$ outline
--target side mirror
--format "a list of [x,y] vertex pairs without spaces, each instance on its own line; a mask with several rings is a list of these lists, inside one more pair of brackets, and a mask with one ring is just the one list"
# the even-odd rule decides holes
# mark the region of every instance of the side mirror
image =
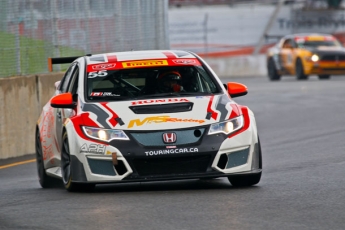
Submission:
[[63,93],[58,95],[57,95],[52,98],[50,102],[51,106],[55,108],[75,108],[76,104],[73,101],[73,97],[71,93]]
[[62,81],[58,81],[54,83],[55,89],[57,90],[61,82]]
[[247,94],[248,92],[247,87],[244,85],[240,83],[232,82],[228,82],[227,85],[227,89],[229,94],[232,98],[235,97],[243,96]]

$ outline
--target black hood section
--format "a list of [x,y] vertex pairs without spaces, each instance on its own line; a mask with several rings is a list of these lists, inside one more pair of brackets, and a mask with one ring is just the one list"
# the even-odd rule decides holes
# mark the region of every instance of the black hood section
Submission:
[[315,54],[322,56],[323,55],[345,55],[345,48],[339,49],[322,50],[317,48],[306,48],[306,50],[308,50]]
[[331,49],[327,50],[315,48],[308,48],[306,49],[312,52],[312,53],[317,55],[320,57],[320,61],[345,61],[345,48],[335,49]]
[[190,102],[186,102],[184,103],[178,103],[164,104],[152,105],[132,106],[128,107],[136,114],[155,114],[166,113],[170,113],[187,112],[192,110],[193,108],[194,103]]

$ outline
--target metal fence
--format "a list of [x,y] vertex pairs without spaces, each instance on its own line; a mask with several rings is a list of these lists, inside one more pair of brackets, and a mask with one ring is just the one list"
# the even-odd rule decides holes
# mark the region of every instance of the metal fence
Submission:
[[94,53],[110,52],[130,50],[164,49],[169,48],[168,27],[168,0],[49,0],[0,0],[0,77],[15,75],[24,75],[36,73],[43,73],[48,71],[47,62],[47,57],[73,56]]

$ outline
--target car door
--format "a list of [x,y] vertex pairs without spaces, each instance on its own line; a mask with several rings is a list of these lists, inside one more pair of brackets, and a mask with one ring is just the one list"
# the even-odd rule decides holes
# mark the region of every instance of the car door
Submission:
[[282,46],[281,53],[280,52],[281,62],[282,68],[283,68],[285,72],[287,72],[291,74],[293,74],[294,64],[294,56],[293,58],[295,46],[294,45],[294,41],[291,39],[286,39]]
[[[65,75],[61,82],[59,89],[59,93],[61,93],[72,92],[74,84],[75,82],[77,85],[77,81],[75,81],[76,77],[77,79],[79,74],[79,69],[77,64],[73,63],[68,70],[67,70]],[[68,116],[72,113],[72,109],[56,108],[55,111],[55,123],[56,139],[59,147],[63,146],[62,145],[62,133],[64,121],[65,121],[67,116]]]

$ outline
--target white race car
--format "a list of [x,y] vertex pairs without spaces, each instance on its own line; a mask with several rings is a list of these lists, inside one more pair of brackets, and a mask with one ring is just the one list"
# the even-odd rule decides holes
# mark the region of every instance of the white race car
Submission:
[[248,107],[237,104],[232,98],[247,94],[246,86],[233,82],[223,84],[206,62],[194,53],[177,50],[152,50],[109,53],[78,57],[56,58],[49,59],[51,64],[72,63],[61,81],[55,83],[56,93],[44,107],[36,126],[36,152],[39,181],[43,188],[52,187],[57,178],[61,178],[67,191],[76,191],[93,189],[95,184],[108,183],[156,181],[161,180],[227,177],[233,186],[252,186],[260,181],[262,170],[262,158],[255,118],[252,111]]

